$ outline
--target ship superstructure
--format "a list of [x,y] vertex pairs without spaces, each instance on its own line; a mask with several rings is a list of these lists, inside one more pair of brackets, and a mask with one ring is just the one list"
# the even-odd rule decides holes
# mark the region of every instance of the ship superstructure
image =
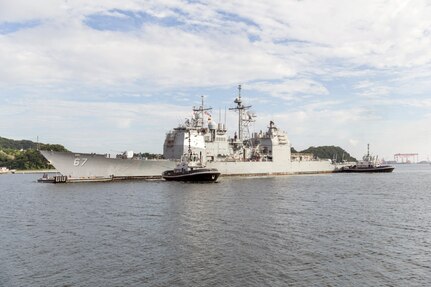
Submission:
[[243,105],[241,94],[241,86],[239,86],[239,92],[237,97],[234,101],[236,106],[229,109],[238,112],[238,130],[234,132],[233,137],[228,137],[225,124],[219,123],[217,124],[212,121],[212,116],[208,112],[212,108],[205,108],[203,98],[201,107],[193,109],[194,113],[192,119],[187,119],[185,123],[174,129],[167,134],[164,145],[164,157],[167,159],[179,159],[185,153],[188,146],[190,135],[191,148],[194,153],[199,154],[204,162],[229,162],[254,161],[254,162],[279,160],[281,159],[290,161],[290,150],[291,146],[286,133],[278,129],[273,121],[269,122],[268,132],[253,133],[251,137],[249,127],[255,120],[256,116],[248,110],[252,107]]
[[166,134],[163,149],[164,160],[150,160],[130,158],[111,158],[107,155],[88,154],[65,152],[40,151],[61,174],[67,177],[67,181],[83,181],[138,178],[160,178],[163,171],[174,167],[186,152],[191,152],[198,157],[200,161],[209,168],[217,168],[223,176],[236,175],[255,176],[303,173],[314,173],[333,172],[336,167],[331,161],[314,159],[310,160],[291,160],[291,144],[286,133],[278,128],[273,121],[270,121],[266,132],[250,133],[250,125],[255,121],[256,117],[250,110],[251,106],[244,105],[241,95],[241,86],[238,86],[238,96],[234,99],[235,106],[229,109],[238,114],[238,124],[233,136],[229,136],[225,123],[214,123],[210,108],[205,107],[203,96],[200,107],[193,107],[193,116]]

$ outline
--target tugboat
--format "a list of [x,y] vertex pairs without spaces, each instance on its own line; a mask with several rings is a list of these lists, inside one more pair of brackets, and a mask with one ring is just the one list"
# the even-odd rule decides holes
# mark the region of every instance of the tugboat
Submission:
[[196,182],[215,182],[218,178],[220,176],[220,172],[216,169],[212,169],[206,168],[199,162],[191,160],[192,158],[196,158],[196,154],[191,157],[186,153],[182,158],[180,163],[172,170],[163,171],[162,176],[165,180],[170,181]]
[[49,177],[47,173],[44,173],[42,177],[37,180],[37,182],[42,183],[66,183],[67,181],[67,176],[60,175],[56,175],[52,177]]
[[181,160],[173,170],[168,170],[163,172],[162,176],[165,180],[170,181],[196,182],[215,182],[221,174],[217,169],[213,168],[205,168],[202,162],[202,157],[200,157],[196,154],[192,153],[190,146],[190,132],[189,134],[189,148],[188,153],[185,153],[181,158]]
[[363,159],[359,161],[356,165],[349,166],[340,168],[337,172],[361,173],[362,172],[369,173],[379,173],[384,172],[388,173],[393,171],[394,167],[387,165],[381,165],[379,161],[377,156],[371,156],[369,152],[369,143],[367,146],[367,154],[363,156]]

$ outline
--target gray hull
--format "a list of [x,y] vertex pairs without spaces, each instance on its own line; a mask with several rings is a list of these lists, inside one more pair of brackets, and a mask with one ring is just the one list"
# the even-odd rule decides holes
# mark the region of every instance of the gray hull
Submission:
[[[120,179],[160,179],[163,171],[175,168],[176,162],[172,160],[149,160],[127,159],[108,158],[104,155],[94,154],[65,152],[41,151],[42,154],[62,175],[67,176],[69,182],[76,181],[102,181]],[[207,162],[207,168],[215,168],[219,170],[222,176],[258,176],[279,175],[313,173],[325,173],[334,172],[336,167],[330,161],[324,160],[315,160],[317,161],[265,162],[240,161],[234,162]]]
[[78,180],[89,180],[117,178],[159,178],[164,170],[171,169],[175,167],[175,162],[168,160],[144,160],[128,159],[108,158],[104,155],[83,153],[59,152],[49,151],[40,151],[43,156],[57,169],[57,171],[71,179]]

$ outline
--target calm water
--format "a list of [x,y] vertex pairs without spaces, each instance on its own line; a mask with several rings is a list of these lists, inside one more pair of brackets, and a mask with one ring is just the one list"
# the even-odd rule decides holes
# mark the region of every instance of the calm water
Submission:
[[393,174],[342,174],[264,178],[221,178],[217,184],[194,184],[137,181],[129,182],[55,185],[35,183],[38,175],[0,175],[0,286],[288,286],[431,286],[431,165],[397,166]]

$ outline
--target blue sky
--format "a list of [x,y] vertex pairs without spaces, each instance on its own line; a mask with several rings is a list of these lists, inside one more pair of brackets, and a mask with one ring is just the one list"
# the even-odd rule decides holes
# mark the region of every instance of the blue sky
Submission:
[[[32,4],[22,0],[5,0],[0,5],[0,136],[18,139],[40,139],[44,142],[61,143],[71,150],[85,152],[114,152],[126,150],[161,152],[165,133],[191,114],[191,106],[199,105],[202,94],[209,106],[214,107],[214,118],[218,119],[219,110],[232,106],[238,84],[242,84],[244,100],[252,106],[258,117],[253,130],[265,129],[271,119],[287,133],[295,149],[304,149],[312,145],[339,145],[358,158],[365,152],[367,143],[371,144],[372,152],[390,160],[395,153],[419,153],[421,160],[431,156],[431,6],[427,0],[407,1],[383,0],[341,1],[337,0],[293,1],[192,1],[171,0],[157,1],[81,1],[42,0]],[[228,126],[233,134],[235,115],[228,113]]]

